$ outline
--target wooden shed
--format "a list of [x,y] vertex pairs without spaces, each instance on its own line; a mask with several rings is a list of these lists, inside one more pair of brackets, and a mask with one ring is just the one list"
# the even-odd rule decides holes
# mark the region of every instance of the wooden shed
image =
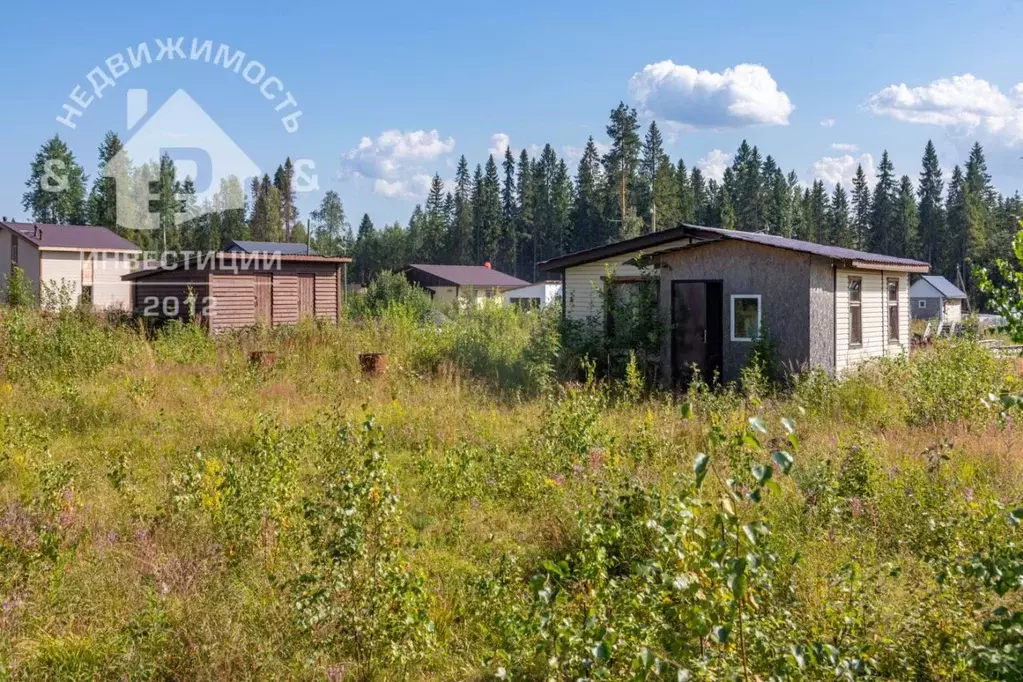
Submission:
[[314,317],[337,321],[341,307],[348,264],[352,259],[273,253],[238,253],[222,252],[192,256],[174,264],[160,265],[128,274],[122,278],[132,283],[132,309],[136,315],[156,319],[198,319],[214,332],[247,327],[257,324],[276,325],[298,323],[301,319]]

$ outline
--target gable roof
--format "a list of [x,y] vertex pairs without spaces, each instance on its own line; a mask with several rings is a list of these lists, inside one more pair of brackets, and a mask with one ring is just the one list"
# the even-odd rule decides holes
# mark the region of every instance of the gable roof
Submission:
[[318,252],[305,244],[282,242],[272,242],[241,240],[232,240],[224,251],[229,252],[260,253],[280,253],[284,255],[318,255]]
[[411,264],[405,269],[406,275],[416,273],[410,271],[417,271],[433,277],[452,286],[507,287],[521,287],[530,283],[489,267],[481,266],[451,265],[419,264]]
[[944,298],[951,299],[966,299],[967,295],[943,276],[937,275],[924,275],[920,278],[929,284],[939,292]]
[[540,263],[540,269],[546,271],[558,270],[624,254],[665,246],[675,241],[689,239],[693,241],[716,241],[727,239],[743,241],[798,252],[806,253],[844,262],[853,267],[889,266],[895,269],[925,272],[929,271],[929,264],[915,260],[814,243],[774,235],[700,226],[683,223],[677,227],[572,253]]
[[141,251],[140,247],[105,227],[97,226],[63,225],[10,222],[0,222],[0,225],[14,232],[42,250],[87,250],[110,251]]

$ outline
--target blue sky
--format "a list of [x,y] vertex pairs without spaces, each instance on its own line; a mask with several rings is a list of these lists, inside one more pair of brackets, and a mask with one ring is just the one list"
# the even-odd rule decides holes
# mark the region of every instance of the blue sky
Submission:
[[[515,151],[549,142],[572,161],[590,133],[603,142],[608,111],[623,99],[671,132],[668,153],[712,170],[746,138],[807,181],[819,176],[831,183],[849,175],[857,162],[876,161],[887,147],[898,171],[916,178],[924,142],[933,137],[946,170],[963,160],[974,138],[984,143],[998,189],[1014,192],[1023,179],[1023,105],[1014,88],[1023,78],[1016,49],[1022,9],[1006,2],[722,3],[563,2],[555,3],[275,3],[260,11],[256,3],[79,3],[20,3],[8,8],[0,80],[6,100],[0,110],[0,213],[26,218],[20,202],[32,157],[44,139],[59,131],[92,176],[103,132],[113,129],[126,138],[125,99],[128,88],[147,88],[152,106],[184,88],[262,169],[271,171],[286,155],[314,160],[321,190],[299,197],[304,218],[328,188],[339,191],[353,225],[367,211],[377,224],[408,218],[425,176],[437,171],[447,180],[460,153],[479,163],[504,134]],[[287,133],[274,106],[239,74],[200,60],[156,60],[156,39],[181,38],[186,55],[194,38],[226,44],[263,64],[293,94],[301,113],[297,132]],[[130,70],[85,110],[73,131],[54,120],[76,85],[89,90],[86,74],[109,56],[147,41],[155,61]]]

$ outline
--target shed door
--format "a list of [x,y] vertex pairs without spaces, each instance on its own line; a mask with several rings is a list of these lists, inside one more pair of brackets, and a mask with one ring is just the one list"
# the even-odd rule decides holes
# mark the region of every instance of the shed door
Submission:
[[311,274],[299,274],[299,320],[314,316],[315,292],[315,275]]
[[722,337],[723,321],[722,286],[721,282],[685,281],[673,281],[672,286],[672,359],[673,377],[676,383],[688,383],[692,377],[692,368],[694,364],[707,384],[714,380],[715,371],[720,375],[722,367]]
[[272,324],[272,274],[253,274],[254,283],[255,315],[257,324],[264,324],[268,325]]

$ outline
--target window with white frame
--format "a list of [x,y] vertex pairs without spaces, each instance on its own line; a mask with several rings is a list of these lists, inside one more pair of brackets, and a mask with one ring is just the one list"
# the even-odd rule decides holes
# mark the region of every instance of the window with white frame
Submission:
[[762,313],[761,308],[761,295],[731,295],[731,342],[752,342],[758,335],[760,330]]
[[921,299],[919,300],[918,301],[918,308],[923,309],[927,307],[927,302],[925,299]]

